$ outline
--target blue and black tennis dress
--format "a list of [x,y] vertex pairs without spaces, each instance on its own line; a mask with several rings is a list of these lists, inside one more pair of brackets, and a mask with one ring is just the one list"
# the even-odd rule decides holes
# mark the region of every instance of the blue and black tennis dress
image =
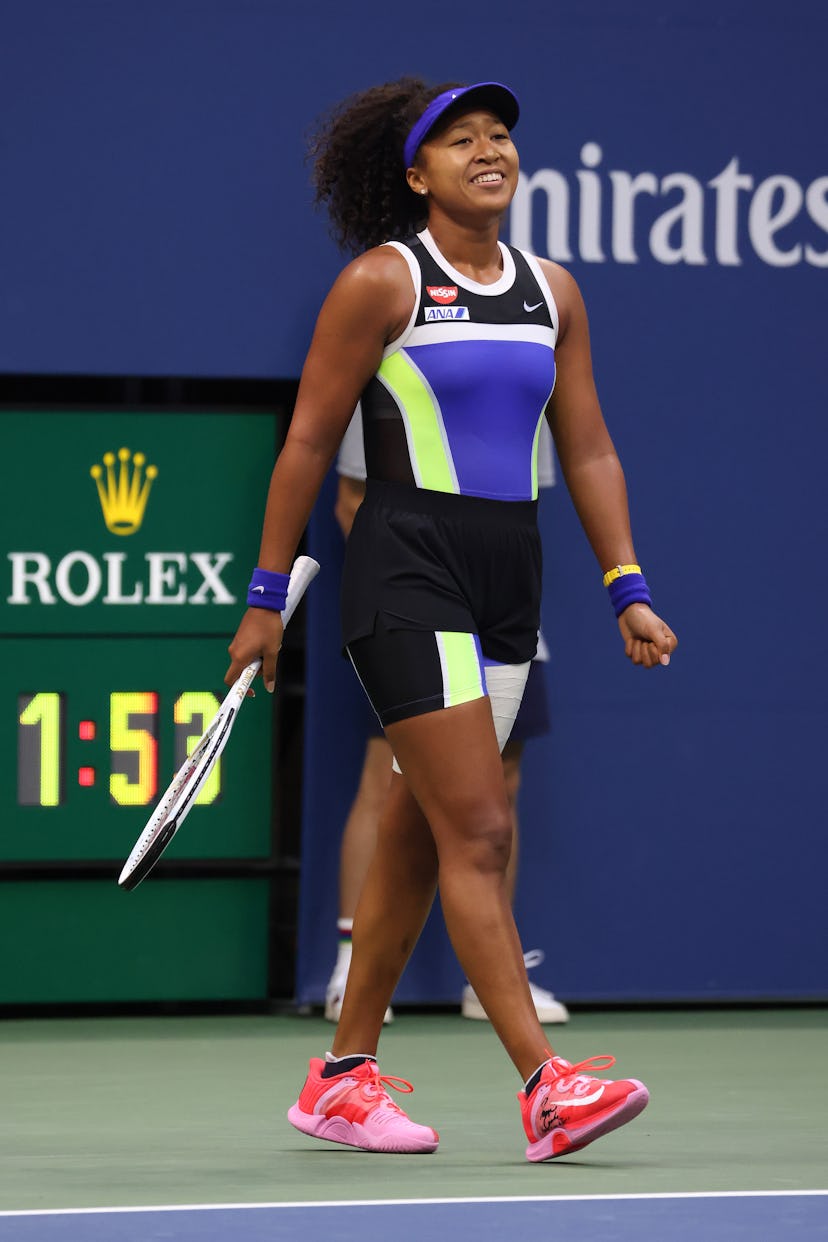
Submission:
[[554,386],[558,311],[536,258],[499,242],[503,273],[494,284],[481,285],[451,267],[427,230],[402,242],[388,242],[406,259],[415,289],[415,307],[403,334],[385,349],[382,362],[361,397],[367,475],[366,494],[347,542],[342,595],[343,641],[383,725],[479,696],[484,664],[523,664],[535,655],[540,618],[541,548],[537,526],[538,444],[544,412]]

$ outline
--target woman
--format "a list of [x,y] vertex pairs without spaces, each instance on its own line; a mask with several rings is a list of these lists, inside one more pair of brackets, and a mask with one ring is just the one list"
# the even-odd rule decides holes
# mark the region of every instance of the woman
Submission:
[[642,1082],[592,1077],[596,1059],[576,1065],[552,1054],[534,1010],[505,882],[512,832],[500,755],[515,716],[538,638],[541,565],[536,517],[538,428],[545,411],[572,500],[608,585],[628,658],[647,669],[668,662],[678,640],[651,609],[649,591],[635,561],[623,474],[605,425],[593,383],[586,313],[576,283],[562,268],[500,244],[498,227],[517,187],[518,157],[510,135],[520,112],[514,93],[497,83],[431,88],[417,79],[403,79],[357,95],[338,108],[315,148],[316,187],[344,244],[365,251],[341,272],[320,312],[303,372],[289,435],[274,468],[247,610],[231,646],[230,683],[249,661],[261,655],[266,688],[273,691],[287,573],[319,490],[358,400],[362,402],[368,483],[346,550],[342,606],[344,644],[394,750],[396,771],[354,922],[352,963],[340,1021],[325,1061],[315,1058],[290,1121],[306,1134],[376,1151],[434,1151],[437,1132],[410,1120],[388,1095],[374,1058],[386,1008],[439,888],[445,923],[459,962],[525,1085],[518,1097],[532,1162],[574,1151],[639,1114],[649,1096]]
[[[366,745],[356,794],[347,814],[340,849],[337,956],[325,993],[324,1017],[331,1022],[339,1022],[351,958],[353,918],[366,871],[374,851],[378,824],[384,807],[392,770],[393,754],[367,698],[362,704],[350,706],[348,726],[365,737]],[[519,848],[518,798],[525,741],[548,734],[551,728],[543,666],[550,656],[540,633],[537,654],[531,663],[520,707],[502,754],[505,784],[513,827],[513,837],[506,882],[510,900],[514,906]],[[361,409],[357,409],[348,426],[337,456],[338,485],[334,513],[346,541],[367,486]],[[543,1025],[565,1023],[570,1017],[565,1005],[551,992],[530,980],[529,986],[538,1019]],[[551,487],[555,481],[552,439],[547,423],[542,420],[538,442],[537,463],[538,488]],[[460,1003],[462,1017],[488,1022],[488,1018],[470,984],[463,987]],[[523,954],[527,970],[544,962],[544,950],[535,949]],[[394,1020],[390,1007],[383,1018],[386,1024]]]

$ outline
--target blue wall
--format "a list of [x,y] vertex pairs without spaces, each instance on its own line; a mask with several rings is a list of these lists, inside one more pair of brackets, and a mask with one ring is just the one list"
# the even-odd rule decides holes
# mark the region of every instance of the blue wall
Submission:
[[[825,828],[821,778],[827,740],[821,622],[826,610],[825,517],[828,162],[824,138],[824,57],[828,19],[821,3],[572,0],[544,7],[516,0],[505,14],[489,3],[418,4],[415,18],[395,19],[373,0],[325,16],[260,0],[145,0],[116,5],[4,2],[0,56],[0,371],[291,377],[298,373],[317,307],[340,262],[310,201],[302,138],[320,110],[347,92],[408,71],[438,80],[496,78],[514,85],[525,110],[516,134],[526,179],[511,221],[512,239],[565,261],[579,280],[590,310],[598,389],[628,476],[637,548],[661,609],[682,643],[671,669],[648,674],[626,665],[593,561],[562,488],[543,502],[546,579],[544,623],[555,656],[548,673],[556,730],[527,752],[519,920],[526,944],[548,950],[548,983],[569,998],[826,997]],[[310,537],[327,569],[310,594],[311,669],[305,839],[308,860],[329,859],[302,895],[300,997],[320,997],[334,948],[335,842],[353,786],[360,739],[340,734],[349,688],[331,617],[338,586],[329,488],[318,507]],[[408,999],[448,999],[460,983],[437,927],[403,987]]]

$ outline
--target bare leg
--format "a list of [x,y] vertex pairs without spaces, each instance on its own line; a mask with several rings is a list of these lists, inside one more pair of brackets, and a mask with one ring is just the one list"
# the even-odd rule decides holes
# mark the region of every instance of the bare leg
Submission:
[[353,918],[375,847],[379,822],[389,789],[391,774],[392,754],[390,746],[383,736],[368,739],[358,788],[345,825],[341,847],[339,881],[339,918]]
[[353,951],[341,1016],[331,1050],[336,1057],[352,1053],[375,1054],[385,1012],[433,903],[437,885],[438,863],[434,841],[428,825],[402,776],[392,773],[389,792],[378,829],[376,846],[354,916]]
[[439,858],[439,885],[445,921],[457,957],[521,1076],[526,1079],[550,1053],[547,1037],[539,1023],[531,997],[519,938],[514,922],[506,879],[513,832],[502,768],[488,700],[483,698],[461,705],[398,722],[386,730],[409,785],[429,823]]
[[[339,889],[339,918],[353,919],[359,898],[376,844],[378,825],[388,794],[392,771],[392,748],[383,736],[368,739],[358,788],[344,827],[340,856]],[[522,742],[508,741],[502,753],[502,760],[507,799],[513,828],[512,846],[506,874],[507,889],[510,901],[514,903],[519,852],[518,798],[521,780]]]
[[508,741],[502,753],[502,764],[507,798],[512,826],[512,847],[506,874],[507,890],[510,902],[514,906],[518,865],[519,843],[518,798],[521,780],[521,764],[523,749],[523,742]]
[[[512,851],[506,875],[507,889],[511,903],[514,908],[518,864],[519,829],[518,798],[521,781],[521,764],[524,742],[509,740],[502,753],[504,777],[513,830]],[[543,1024],[559,1024],[569,1021],[569,1014],[565,1006],[550,991],[535,984],[530,984],[531,995],[539,1021]],[[472,989],[467,987],[464,991],[462,1001],[462,1012],[465,1017],[483,1019],[487,1017]],[[524,956],[524,963],[528,970],[543,961],[544,955],[542,951],[534,950]]]

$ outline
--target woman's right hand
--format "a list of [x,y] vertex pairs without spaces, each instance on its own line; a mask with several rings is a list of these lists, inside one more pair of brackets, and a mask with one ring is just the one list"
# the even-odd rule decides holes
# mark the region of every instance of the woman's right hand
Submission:
[[669,626],[644,603],[636,602],[628,606],[618,617],[618,625],[625,644],[625,652],[634,664],[648,668],[669,665],[671,656],[678,644],[678,639]]
[[225,684],[231,685],[238,679],[245,667],[259,657],[262,661],[261,672],[266,690],[272,694],[275,688],[276,666],[284,629],[280,612],[253,607],[247,610],[228,649],[232,662],[224,678]]

